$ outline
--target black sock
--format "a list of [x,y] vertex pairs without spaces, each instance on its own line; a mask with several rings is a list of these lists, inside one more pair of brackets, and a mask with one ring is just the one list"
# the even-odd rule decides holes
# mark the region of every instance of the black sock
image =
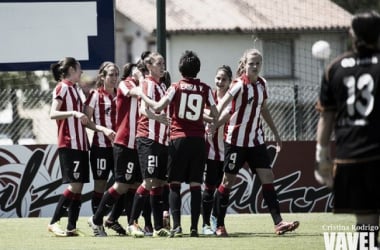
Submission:
[[116,202],[120,197],[120,194],[112,187],[105,192],[105,193],[102,199],[96,212],[93,217],[93,220],[94,224],[98,225],[102,225],[103,223],[103,218]]
[[152,213],[153,213],[154,225],[155,230],[158,230],[162,228],[163,226],[163,218],[162,199],[162,188],[160,187],[155,187],[157,188],[152,188],[150,192],[150,202]]
[[224,226],[225,224],[224,220],[225,218],[229,202],[229,196],[230,190],[222,185],[220,185],[217,190],[215,199],[216,205],[217,222],[217,226]]
[[146,196],[144,203],[143,211],[142,212],[142,216],[144,219],[145,226],[149,226],[152,227],[152,218],[151,220],[152,214],[152,210],[150,200],[150,196]]
[[75,194],[74,198],[72,201],[68,210],[68,221],[67,230],[71,230],[76,229],[76,222],[78,221],[81,205],[81,194]]
[[129,220],[129,225],[133,225],[138,219],[143,209],[144,205],[149,193],[149,191],[142,186],[140,185],[137,190],[135,194],[132,208],[131,215],[131,216]]
[[202,201],[201,187],[199,186],[192,186],[190,187],[191,197],[191,224],[190,229],[195,229],[196,231],[198,227],[198,223],[201,210],[201,199]]
[[213,210],[214,200],[215,186],[210,186],[206,185],[202,195],[202,210],[203,226],[206,225],[210,225],[210,219],[212,208]]
[[126,194],[122,194],[119,198],[114,204],[112,208],[111,212],[108,218],[109,221],[114,222],[118,220],[122,213],[124,209],[125,199],[124,201],[125,195]]
[[169,186],[170,185],[166,184],[163,186],[162,199],[163,207],[163,211],[169,211],[169,195],[170,191]]
[[275,192],[274,185],[272,184],[263,184],[262,187],[263,197],[268,207],[270,213],[272,217],[274,224],[275,225],[276,225],[282,221],[282,217],[281,217],[279,204],[276,191]]
[[181,185],[179,184],[170,184],[170,188],[169,199],[170,208],[173,220],[173,229],[174,229],[181,225],[181,197],[180,193]]
[[99,193],[94,191],[91,198],[91,206],[93,214],[95,214],[98,207],[100,203],[103,196],[103,193]]
[[51,220],[50,224],[53,224],[61,219],[67,211],[68,208],[73,199],[74,195],[70,190],[66,189],[60,197],[59,201],[58,201],[56,209]]
[[127,217],[127,221],[129,221],[132,209],[134,198],[136,191],[136,189],[129,188],[125,195],[124,196],[124,201],[125,213]]

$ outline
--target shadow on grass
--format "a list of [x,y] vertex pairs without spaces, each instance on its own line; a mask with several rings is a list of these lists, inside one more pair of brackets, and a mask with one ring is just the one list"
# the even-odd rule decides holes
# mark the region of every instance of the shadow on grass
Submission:
[[[233,232],[235,233],[230,233],[229,232],[228,237],[219,237],[222,238],[246,238],[253,237],[251,238],[258,237],[268,238],[281,237],[285,237],[289,238],[296,237],[310,237],[312,236],[319,237],[322,235],[319,233],[306,233],[290,232],[283,235],[277,235],[274,233],[257,233],[237,232]],[[217,237],[212,235],[208,236],[204,235],[200,235],[200,237],[205,238],[217,238]],[[188,235],[184,235],[184,237],[189,237]]]

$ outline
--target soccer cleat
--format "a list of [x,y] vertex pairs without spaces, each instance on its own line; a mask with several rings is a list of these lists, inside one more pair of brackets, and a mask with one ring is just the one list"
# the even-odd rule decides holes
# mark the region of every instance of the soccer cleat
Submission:
[[202,234],[205,235],[214,235],[215,233],[211,228],[211,226],[210,226],[206,224],[205,224],[202,229]]
[[179,226],[174,229],[170,231],[170,237],[182,237],[183,235],[181,226]]
[[147,225],[145,226],[143,231],[145,236],[152,236],[153,234],[153,229],[151,225]]
[[56,222],[48,225],[48,231],[53,233],[56,236],[63,237],[67,236],[66,232],[63,230],[61,228],[59,221]]
[[126,233],[126,230],[122,227],[118,221],[110,221],[108,220],[104,223],[105,227],[109,228],[113,230],[120,235],[124,235],[125,237]]
[[228,237],[228,234],[226,230],[225,226],[219,226],[218,228],[217,226],[216,233],[215,231],[216,236],[221,237]]
[[144,237],[144,233],[137,223],[133,223],[135,224],[128,226],[129,235],[134,236],[132,237],[139,238]]
[[297,221],[289,222],[281,221],[279,224],[275,225],[275,233],[278,235],[282,235],[287,232],[292,231],[293,231],[298,228],[299,224],[299,222]]
[[66,236],[69,237],[84,236],[84,233],[79,231],[78,229],[74,229],[70,230],[66,230]]
[[168,211],[163,211],[163,227],[169,230],[170,230],[170,216]]
[[170,231],[165,228],[162,228],[158,230],[154,230],[153,233],[153,237],[170,237]]
[[190,232],[190,237],[199,237],[198,231],[195,229],[191,229]]
[[210,220],[211,224],[210,227],[211,225],[211,230],[215,232],[217,227],[217,217],[216,217],[212,215],[211,214]]
[[103,226],[102,225],[98,225],[94,224],[93,219],[93,217],[90,217],[88,220],[88,225],[90,226],[93,231],[95,237],[106,237],[107,235],[107,233],[105,231]]
[[77,229],[67,230],[66,231],[66,236],[69,237],[78,236],[82,237],[87,236],[86,233],[76,228]]

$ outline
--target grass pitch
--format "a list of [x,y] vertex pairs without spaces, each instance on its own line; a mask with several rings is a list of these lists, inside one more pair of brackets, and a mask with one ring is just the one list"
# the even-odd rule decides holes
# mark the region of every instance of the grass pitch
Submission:
[[[297,213],[283,214],[284,220],[300,220],[300,227],[294,232],[290,232],[281,236],[275,234],[270,214],[228,214],[226,218],[226,227],[229,234],[228,238],[207,237],[200,234],[200,238],[189,238],[190,216],[182,216],[182,225],[185,235],[181,238],[154,238],[150,237],[140,238],[135,238],[128,236],[118,236],[111,231],[107,229],[108,237],[98,238],[92,236],[92,232],[87,223],[88,217],[80,217],[77,227],[87,235],[80,237],[57,237],[48,232],[47,228],[50,218],[0,218],[0,249],[25,249],[29,250],[56,249],[150,249],[187,249],[191,250],[206,249],[230,249],[256,249],[260,250],[285,249],[293,250],[304,249],[312,250],[325,249],[323,232],[333,231],[340,227],[350,227],[355,224],[354,217],[350,215],[335,215],[331,213]],[[118,221],[126,228],[126,217],[121,217]],[[60,222],[65,226],[67,222],[66,217]],[[201,234],[201,219],[198,230]]]

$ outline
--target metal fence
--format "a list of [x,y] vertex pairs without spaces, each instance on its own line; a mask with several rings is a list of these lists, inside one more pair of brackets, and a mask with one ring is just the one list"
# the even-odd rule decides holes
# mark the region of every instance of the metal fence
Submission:
[[[319,116],[315,109],[315,105],[319,94],[319,86],[315,85],[295,85],[297,84],[287,85],[279,83],[268,87],[268,93],[269,97],[268,102],[268,106],[275,124],[281,137],[285,141],[304,141],[315,140],[316,128]],[[274,140],[274,136],[264,122],[264,126],[267,140]]]
[[[52,94],[52,90],[42,91],[38,89],[0,89],[0,145],[9,144],[57,144],[57,137],[56,122],[50,119],[49,116]],[[268,105],[274,121],[281,136],[284,141],[301,141],[314,140],[318,115],[314,108],[318,94],[318,85],[301,85],[276,83],[268,86],[269,96]],[[264,126],[267,140],[274,140],[273,134],[264,122]]]

